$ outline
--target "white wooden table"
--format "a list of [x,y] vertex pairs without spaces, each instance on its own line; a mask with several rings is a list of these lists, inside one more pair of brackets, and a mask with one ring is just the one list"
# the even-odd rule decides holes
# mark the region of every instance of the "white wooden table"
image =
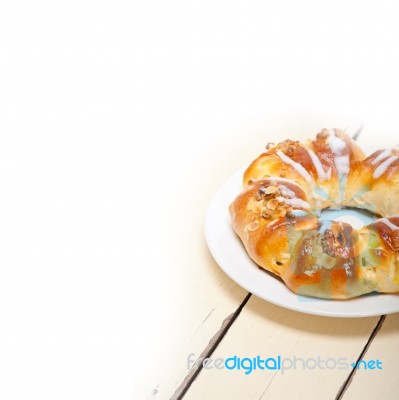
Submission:
[[[350,319],[316,317],[286,310],[251,296],[221,271],[206,247],[203,230],[206,212],[213,195],[225,179],[257,156],[268,141],[309,138],[322,128],[337,127],[355,129],[364,121],[364,136],[360,137],[380,147],[398,143],[399,46],[398,9],[395,1],[363,2],[357,0],[309,1],[179,0],[73,0],[41,1],[0,1],[0,400],[80,400],[195,399],[382,399],[398,399],[399,316]],[[245,376],[244,372],[202,368],[196,372],[186,365],[191,354],[196,357],[265,356],[380,359],[384,369],[376,371],[324,370],[255,371]]]

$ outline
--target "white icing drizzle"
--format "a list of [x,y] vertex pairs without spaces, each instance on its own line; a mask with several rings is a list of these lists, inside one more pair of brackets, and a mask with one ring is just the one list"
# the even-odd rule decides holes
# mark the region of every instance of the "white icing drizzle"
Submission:
[[395,225],[390,221],[386,218],[382,218],[380,219],[379,219],[375,222],[380,222],[384,224],[393,230],[399,230],[399,227]]
[[373,174],[373,178],[376,179],[380,178],[386,171],[390,165],[394,162],[399,159],[399,156],[391,156],[379,165],[375,170]]
[[342,139],[337,136],[335,131],[334,129],[332,133],[331,131],[328,139],[330,148],[333,152],[337,154],[341,154],[346,148],[346,143]]
[[336,136],[335,130],[328,136],[328,143],[332,152],[334,155],[334,162],[337,169],[339,173],[345,174],[349,173],[350,167],[349,158],[349,154],[344,154],[346,149],[347,149],[345,141]]
[[289,199],[282,197],[276,197],[276,199],[280,202],[284,202],[288,205],[295,207],[308,209],[311,206],[307,202],[297,197]]
[[276,219],[274,220],[272,220],[269,224],[268,222],[267,227],[269,227],[275,224],[280,220]]
[[326,173],[324,169],[320,159],[312,150],[307,149],[309,155],[315,168],[316,168],[318,176],[320,180],[327,180],[331,179],[331,171],[332,173],[331,166]]
[[302,217],[310,215],[306,212],[302,210],[294,210],[293,209],[292,214],[297,217]]
[[387,158],[392,155],[392,150],[390,149],[386,149],[375,158],[371,163],[372,165],[376,165],[377,164],[381,161],[385,160]]
[[310,183],[312,181],[312,177],[311,176],[302,165],[296,162],[287,156],[282,152],[281,151],[277,151],[276,153],[284,163],[291,165],[306,181]]
[[281,185],[279,185],[282,192],[283,196],[289,196],[287,197],[292,198],[296,197],[296,196],[295,192],[288,188],[287,186],[283,185],[279,184]]
[[339,156],[335,156],[334,161],[338,171],[344,174],[348,174],[350,169],[349,156],[350,155],[337,155]]
[[279,177],[269,177],[264,179],[269,180],[271,181],[276,183],[274,184],[279,184],[279,182],[277,181],[286,182],[294,185],[303,191],[303,189],[298,183],[291,179]]

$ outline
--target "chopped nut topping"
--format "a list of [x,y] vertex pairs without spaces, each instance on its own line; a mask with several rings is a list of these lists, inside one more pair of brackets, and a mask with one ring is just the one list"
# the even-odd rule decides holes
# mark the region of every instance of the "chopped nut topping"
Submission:
[[271,142],[270,142],[265,146],[268,151],[271,147],[275,147],[275,144]]
[[267,219],[271,218],[271,214],[269,210],[265,209],[263,209],[261,215],[262,218]]
[[287,151],[286,149],[286,154],[288,157],[292,157],[294,155],[295,151],[293,147],[288,147]]
[[259,223],[258,221],[254,221],[252,222],[248,225],[247,226],[247,230],[251,232],[257,230],[259,227]]
[[327,269],[331,269],[335,266],[337,259],[326,254],[327,253],[322,253],[320,257],[320,262],[323,267]]
[[252,209],[252,212],[256,213],[260,213],[261,211],[261,207],[259,202],[258,202],[256,203],[255,203]]
[[271,186],[273,185],[269,186],[268,187],[263,189],[262,191],[266,194],[271,194],[276,192],[279,188],[278,186]]
[[272,210],[275,210],[279,203],[279,201],[274,198],[273,198],[267,202],[267,207]]
[[271,181],[268,186],[259,187],[258,191],[254,193],[253,197],[247,202],[247,209],[258,215],[264,219],[286,218],[293,218],[296,216],[292,213],[293,207],[287,204],[282,197],[282,192],[279,184],[275,181]]
[[247,205],[247,210],[250,211],[253,209],[255,203],[254,202],[253,198],[251,197],[248,202]]
[[316,137],[317,137],[317,139],[323,140],[327,138],[329,134],[327,129],[323,129],[320,133],[318,133]]

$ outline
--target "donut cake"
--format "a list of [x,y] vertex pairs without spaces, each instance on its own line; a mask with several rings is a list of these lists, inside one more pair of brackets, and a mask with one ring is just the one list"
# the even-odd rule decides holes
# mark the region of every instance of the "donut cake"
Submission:
[[[389,293],[399,292],[399,147],[377,151],[367,157],[361,148],[344,131],[336,129],[330,130],[323,129],[315,138],[304,143],[286,140],[278,144],[268,144],[265,152],[252,162],[246,170],[243,179],[243,190],[231,204],[229,210],[234,230],[243,243],[249,255],[259,267],[280,277],[289,289],[300,295],[332,299],[346,299],[372,292]],[[320,210],[338,207],[353,207],[367,210],[375,216],[372,223],[358,230],[347,223],[333,220],[327,225],[320,220]]]

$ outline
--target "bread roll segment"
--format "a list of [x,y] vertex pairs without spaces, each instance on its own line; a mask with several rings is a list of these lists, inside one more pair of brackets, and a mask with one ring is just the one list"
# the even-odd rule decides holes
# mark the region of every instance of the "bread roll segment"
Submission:
[[[243,176],[243,190],[229,207],[233,228],[242,241],[250,257],[262,268],[282,278],[288,288],[301,295],[332,299],[347,299],[375,291],[383,293],[399,293],[399,216],[395,216],[399,211],[399,148],[379,150],[366,158],[360,147],[347,135],[339,129],[329,130],[323,129],[314,140],[304,143],[288,140],[276,145],[269,144],[266,151],[250,164]],[[375,213],[376,219],[373,223],[358,230],[344,222],[332,222],[327,227],[321,223],[318,216],[321,209],[331,207],[358,207]]]

